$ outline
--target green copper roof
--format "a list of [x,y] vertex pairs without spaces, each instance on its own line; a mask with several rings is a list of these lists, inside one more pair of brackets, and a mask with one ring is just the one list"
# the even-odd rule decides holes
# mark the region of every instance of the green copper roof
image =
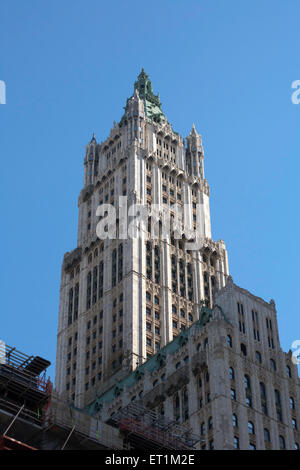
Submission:
[[[137,90],[139,96],[144,102],[145,113],[148,119],[157,122],[167,121],[166,117],[163,112],[161,108],[161,103],[159,98],[159,94],[155,95],[153,92],[151,80],[150,79],[146,72],[145,72],[143,68],[134,84],[134,90]],[[126,118],[127,105],[126,103],[125,113],[121,120],[120,124],[121,126]],[[128,104],[128,98],[127,101]]]

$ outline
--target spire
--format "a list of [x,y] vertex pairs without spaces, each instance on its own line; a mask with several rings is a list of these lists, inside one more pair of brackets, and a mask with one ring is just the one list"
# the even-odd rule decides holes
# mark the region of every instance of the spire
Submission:
[[192,129],[190,133],[190,135],[198,135],[198,134],[195,127],[194,122],[192,125]]
[[155,101],[155,104],[160,105],[158,97],[154,95],[150,78],[144,70],[144,68],[142,68],[142,70],[138,77],[137,81],[134,84],[134,89],[137,90],[141,99],[146,99],[150,101],[152,100]]
[[93,133],[92,138],[90,142],[91,143],[97,143],[94,132]]
[[128,116],[131,105],[132,98],[142,101],[144,106],[144,110],[145,116],[149,121],[159,122],[167,122],[166,116],[164,114],[161,108],[161,103],[159,98],[159,94],[155,95],[153,91],[152,84],[150,79],[148,75],[143,68],[142,69],[136,80],[134,84],[134,92],[132,96],[127,101],[124,114],[119,124],[122,126]]

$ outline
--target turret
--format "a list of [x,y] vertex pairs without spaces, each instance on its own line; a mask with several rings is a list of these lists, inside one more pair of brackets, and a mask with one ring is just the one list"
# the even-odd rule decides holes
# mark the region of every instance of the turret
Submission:
[[92,139],[86,147],[86,151],[84,161],[84,165],[85,169],[84,174],[84,185],[87,186],[93,184],[94,178],[98,175],[99,167],[99,146],[97,143],[94,133],[93,134]]
[[198,134],[195,127],[193,123],[192,129],[189,135],[186,139],[187,144],[186,153],[186,159],[188,172],[195,177],[199,178],[204,179],[204,169],[203,165],[204,155],[202,144],[202,138],[200,134]]

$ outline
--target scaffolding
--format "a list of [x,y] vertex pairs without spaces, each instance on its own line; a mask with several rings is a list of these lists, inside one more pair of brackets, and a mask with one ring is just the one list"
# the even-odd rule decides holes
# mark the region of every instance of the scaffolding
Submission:
[[108,423],[114,426],[119,427],[120,431],[124,433],[127,441],[132,448],[144,450],[194,450],[196,443],[200,441],[200,437],[197,436],[184,426],[179,424],[152,410],[150,410],[141,404],[137,403],[131,403],[111,417]]
[[13,451],[19,450],[23,451],[26,450],[30,451],[34,450],[38,450],[37,449],[22,442],[12,438],[5,435],[4,435],[0,437],[0,451],[5,450],[15,450]]
[[50,401],[52,390],[52,386],[50,379],[46,380],[46,370],[50,362],[38,356],[30,356],[23,353],[12,347],[0,342],[0,408],[2,412],[3,422],[10,418],[10,425],[4,430],[3,428],[0,437],[0,450],[36,450],[36,449],[12,437],[7,435],[12,426],[17,427],[21,421],[40,428],[41,429],[46,410]]
[[29,356],[21,352],[10,346],[1,344],[0,383],[0,397],[1,403],[5,408],[5,401],[10,406],[13,404],[24,404],[29,414],[36,413],[41,420],[45,408],[49,402],[52,391],[52,386],[50,379],[46,380],[46,370],[50,362],[38,356]]

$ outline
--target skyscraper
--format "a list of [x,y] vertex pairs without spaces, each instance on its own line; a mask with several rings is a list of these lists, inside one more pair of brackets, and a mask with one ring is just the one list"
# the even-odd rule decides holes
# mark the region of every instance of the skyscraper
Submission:
[[[220,449],[299,449],[299,379],[291,351],[287,354],[281,350],[274,300],[267,302],[234,284],[229,272],[225,242],[212,240],[209,201],[209,187],[204,174],[204,155],[201,137],[193,126],[185,140],[173,129],[162,110],[159,96],[154,94],[148,76],[143,69],[134,85],[133,95],[127,100],[124,114],[119,123],[114,123],[108,138],[99,144],[94,135],[87,146],[84,161],[84,186],[79,196],[78,246],[64,256],[62,268],[56,366],[56,390],[61,398],[80,414],[85,413],[95,428],[101,423],[119,428],[118,438],[127,448]],[[121,446],[114,436],[111,446]]]
[[[153,93],[151,81],[143,69],[135,83],[133,95],[127,100],[124,114],[119,123],[114,123],[108,138],[99,144],[94,135],[87,146],[84,161],[84,185],[78,200],[79,215],[77,248],[65,255],[62,268],[57,355],[56,389],[64,391],[79,404],[83,404],[86,396],[92,394],[120,370],[133,369],[170,341],[182,330],[198,319],[202,303],[212,306],[214,291],[224,286],[228,271],[227,254],[224,241],[212,241],[209,202],[209,187],[204,175],[204,154],[201,137],[193,126],[186,141],[174,130],[163,112],[159,97]],[[137,233],[130,237],[130,215],[128,230],[120,235],[120,196],[126,202],[129,215],[138,204],[150,209],[147,224],[135,224]],[[99,239],[95,230],[102,218],[96,215],[97,207],[110,203],[116,210],[116,238]],[[196,228],[197,216],[203,242],[200,249],[190,249],[185,234],[176,235],[176,208],[182,209],[182,218],[192,231]],[[170,220],[170,236],[165,235],[162,207],[169,208]],[[157,207],[157,218],[150,214],[151,207]],[[156,224],[158,230],[156,238],[150,234]]]

